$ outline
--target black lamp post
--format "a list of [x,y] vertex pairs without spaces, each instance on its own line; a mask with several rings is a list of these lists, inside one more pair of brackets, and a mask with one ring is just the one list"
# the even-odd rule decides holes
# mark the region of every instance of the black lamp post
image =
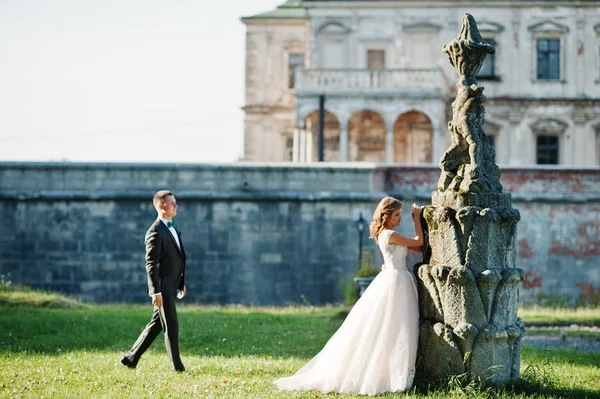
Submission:
[[358,261],[358,268],[360,269],[362,261],[362,257],[363,249],[362,251],[363,243],[363,233],[365,228],[366,222],[363,216],[362,212],[361,212],[357,221],[357,227],[359,239]]

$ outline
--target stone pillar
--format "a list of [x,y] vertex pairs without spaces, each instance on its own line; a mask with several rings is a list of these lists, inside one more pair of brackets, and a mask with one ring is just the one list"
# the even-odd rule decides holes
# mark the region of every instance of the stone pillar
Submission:
[[306,127],[303,132],[304,137],[303,148],[303,162],[308,163],[312,162],[313,148],[313,133],[312,120],[309,118],[307,121]]
[[588,149],[593,141],[589,140],[588,135],[588,130],[586,125],[588,121],[585,106],[575,106],[572,114],[573,126],[565,132],[568,133],[561,136],[559,140],[564,141],[566,148],[565,147],[566,152],[564,162],[560,161],[560,164],[573,165],[577,164],[584,165],[593,165],[592,160],[588,156],[594,153]]
[[300,162],[300,136],[301,128],[302,127],[298,126],[294,129],[293,134],[293,140],[292,157],[292,161],[296,163]]
[[[575,37],[577,49],[577,67],[575,75],[576,79],[575,83],[576,87],[576,95],[580,98],[585,98],[586,81],[590,80],[586,76],[585,53],[584,44],[586,41],[587,32],[586,31],[586,20],[583,16],[579,16],[576,20],[576,33]],[[570,71],[572,77],[573,71]],[[566,80],[570,78],[565,76]]]
[[348,138],[347,123],[345,124],[340,123],[340,127],[339,150],[340,154],[339,155],[339,160],[342,162],[347,162],[348,160]]
[[529,151],[531,144],[525,140],[525,134],[527,133],[531,136],[531,132],[525,132],[521,126],[523,115],[522,113],[512,109],[509,114],[509,130],[505,135],[509,135],[510,142],[508,147],[510,148],[510,157],[508,161],[509,164],[514,165],[523,163],[521,160],[527,160],[526,163],[536,164],[535,155],[533,160]]
[[386,132],[385,145],[386,163],[393,163],[394,161],[394,152],[393,131],[393,127],[387,127]]
[[511,207],[511,195],[503,192],[499,179],[500,172],[494,160],[493,151],[484,136],[482,126],[485,97],[475,78],[487,54],[496,50],[483,40],[471,15],[465,14],[460,36],[445,46],[444,51],[460,76],[457,95],[453,105],[453,118],[449,125],[452,141],[451,147],[444,153],[440,162],[441,173],[437,190],[432,193],[432,205],[426,207],[423,213],[428,238],[424,247],[424,263],[417,268],[421,325],[418,367],[421,375],[427,378],[440,378],[465,374],[472,380],[488,384],[506,385],[520,376],[520,340],[524,333],[524,324],[517,316],[519,282],[524,278],[523,271],[515,267],[516,249],[516,225],[520,217],[518,211]]

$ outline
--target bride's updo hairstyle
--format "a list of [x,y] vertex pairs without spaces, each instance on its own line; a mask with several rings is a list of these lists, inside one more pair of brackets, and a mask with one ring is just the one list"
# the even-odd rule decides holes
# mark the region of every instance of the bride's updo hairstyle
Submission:
[[402,208],[403,204],[400,200],[392,197],[386,197],[381,200],[373,214],[373,220],[370,225],[370,238],[377,240],[380,233],[385,229],[385,225],[387,221],[395,211]]

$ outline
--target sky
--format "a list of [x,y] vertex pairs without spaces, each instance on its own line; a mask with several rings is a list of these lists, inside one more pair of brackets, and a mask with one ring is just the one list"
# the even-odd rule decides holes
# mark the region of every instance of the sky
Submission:
[[224,163],[239,160],[243,154],[245,34],[246,28],[239,18],[275,9],[283,0],[0,0],[0,161],[141,162]]

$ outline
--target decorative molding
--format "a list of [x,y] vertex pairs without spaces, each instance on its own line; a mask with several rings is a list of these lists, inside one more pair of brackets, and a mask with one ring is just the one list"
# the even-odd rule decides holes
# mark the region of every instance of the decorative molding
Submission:
[[487,33],[491,32],[494,33],[499,33],[503,31],[505,29],[503,25],[496,23],[487,21],[483,21],[480,23],[478,23],[478,27],[480,32]]
[[403,30],[408,33],[431,32],[438,32],[442,30],[442,25],[436,24],[429,22],[418,22],[420,23],[408,24],[403,26]]
[[563,34],[569,32],[569,28],[567,26],[548,20],[528,26],[528,30],[537,33],[541,33],[552,32],[559,33]]
[[573,111],[572,114],[572,119],[574,123],[580,125],[584,124],[589,120],[585,107],[580,107],[576,106]]
[[393,41],[393,36],[390,35],[389,32],[381,31],[375,31],[373,32],[366,32],[363,34],[357,36],[357,40],[363,42],[378,42],[376,41],[385,42],[389,42]]
[[275,105],[259,104],[250,104],[242,107],[242,110],[248,114],[269,114],[277,112],[288,112],[296,110],[294,107],[286,106]]
[[497,97],[487,97],[486,104],[501,105],[514,105],[520,109],[534,105],[537,106],[543,106],[564,105],[571,106],[576,104],[585,107],[595,107],[600,106],[600,99],[595,99],[561,98],[533,98],[517,97],[513,98]]
[[568,128],[568,124],[562,121],[556,119],[548,118],[544,119],[540,119],[529,125],[533,132],[538,135],[542,134],[559,135],[563,134],[566,130]]
[[327,34],[349,34],[352,30],[346,24],[340,21],[326,21],[316,29],[316,35]]

